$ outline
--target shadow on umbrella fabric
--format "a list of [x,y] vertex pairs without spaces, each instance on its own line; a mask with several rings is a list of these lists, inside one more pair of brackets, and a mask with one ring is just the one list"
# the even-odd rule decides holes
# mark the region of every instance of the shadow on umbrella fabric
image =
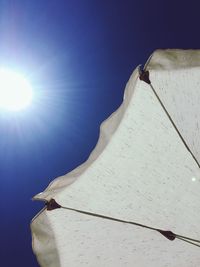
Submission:
[[113,267],[131,266],[144,267],[149,266],[160,267],[169,266],[180,267],[198,266],[200,261],[200,233],[199,229],[200,221],[200,193],[200,137],[199,133],[200,121],[200,50],[156,50],[147,62],[143,70],[137,67],[126,86],[123,103],[107,120],[102,123],[98,143],[86,162],[71,172],[54,180],[45,191],[35,196],[34,200],[43,200],[46,204],[45,208],[34,218],[31,224],[33,249],[41,266],[48,267],[70,266]]

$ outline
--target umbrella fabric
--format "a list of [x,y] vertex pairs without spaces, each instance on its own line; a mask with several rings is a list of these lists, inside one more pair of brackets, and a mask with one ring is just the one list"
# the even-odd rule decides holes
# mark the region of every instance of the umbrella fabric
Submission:
[[[95,148],[86,162],[71,172],[54,180],[45,191],[35,196],[35,200],[45,200],[49,205],[34,218],[31,225],[33,241],[33,249],[42,267],[77,266],[103,266],[110,267],[114,266],[161,267],[168,266],[197,267],[200,261],[199,245],[200,235],[199,227],[200,223],[199,193],[200,177],[199,163],[200,159],[200,143],[199,136],[200,110],[199,106],[200,100],[200,51],[188,50],[158,50],[150,57],[143,72],[138,66],[133,73],[126,87],[123,104],[101,125],[99,139]],[[190,237],[185,240],[184,236]]]

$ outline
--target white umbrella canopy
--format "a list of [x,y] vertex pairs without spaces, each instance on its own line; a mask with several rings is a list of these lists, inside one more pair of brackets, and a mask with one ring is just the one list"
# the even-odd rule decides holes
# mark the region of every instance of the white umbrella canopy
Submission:
[[54,180],[45,191],[35,196],[34,199],[47,201],[47,206],[33,220],[31,224],[33,248],[39,263],[43,267],[60,267],[97,266],[116,267],[131,266],[144,267],[148,266],[159,267],[171,266],[176,267],[197,267],[200,263],[200,233],[199,229],[200,221],[200,168],[200,139],[199,135],[200,119],[200,50],[156,50],[148,61],[143,72],[138,68],[134,71],[126,87],[123,104],[101,125],[99,140],[95,148],[86,162],[71,172]]

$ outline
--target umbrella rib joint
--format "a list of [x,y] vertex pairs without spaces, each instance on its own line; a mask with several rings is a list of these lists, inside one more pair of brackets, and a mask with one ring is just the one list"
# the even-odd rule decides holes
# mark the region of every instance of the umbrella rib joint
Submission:
[[176,234],[171,231],[167,230],[164,230],[157,228],[152,227],[138,223],[130,221],[120,219],[112,217],[107,216],[100,214],[90,212],[72,208],[68,207],[64,207],[59,204],[54,200],[56,199],[51,199],[51,200],[45,203],[46,207],[47,210],[50,211],[57,209],[61,209],[60,208],[76,212],[86,215],[96,217],[103,219],[109,220],[122,223],[133,225],[151,230],[158,232],[164,236],[166,238],[171,241],[175,240],[176,238],[182,241],[186,242],[195,246],[200,247],[200,240],[195,239],[183,236]]

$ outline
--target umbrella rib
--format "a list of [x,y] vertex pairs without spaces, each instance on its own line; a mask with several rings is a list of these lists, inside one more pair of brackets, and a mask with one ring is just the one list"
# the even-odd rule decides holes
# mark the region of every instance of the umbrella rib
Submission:
[[81,210],[68,207],[62,207],[61,205],[61,208],[66,209],[72,211],[73,211],[87,215],[100,218],[109,220],[123,223],[130,224],[145,228],[152,230],[158,231],[157,230],[159,229],[151,227],[138,223],[130,221],[128,221],[112,217],[104,215],[99,214],[86,211]]
[[179,235],[176,235],[177,238],[181,239],[185,239],[198,243],[200,243],[200,240],[198,240],[191,238]]
[[[190,237],[189,240],[184,238],[178,237],[177,235],[177,239],[178,239],[184,242],[191,244],[195,246],[200,247],[200,244],[196,244],[195,242],[190,241]],[[200,242],[200,241],[196,241],[196,242]]]
[[200,168],[200,165],[198,161],[193,153],[187,144],[177,127],[170,115],[160,98],[157,93],[152,84],[149,84],[152,90],[156,97],[163,109],[169,119],[179,136],[186,148],[189,152],[195,161],[199,168]]
[[149,78],[149,71],[140,69],[139,74],[140,74],[139,79],[147,83],[151,88],[156,97],[164,111],[172,124],[176,131],[182,141],[184,145],[195,161],[199,168],[200,168],[200,165],[198,161],[193,153],[187,144],[180,132],[172,118],[166,108],[158,95]]
[[[174,232],[164,230],[157,228],[152,227],[135,222],[131,221],[124,220],[108,216],[100,214],[82,210],[77,209],[68,207],[64,207],[59,205],[60,206],[56,208],[60,208],[72,211],[86,215],[104,219],[118,222],[128,224],[133,225],[144,228],[154,231],[158,232],[168,239],[169,240],[173,241],[176,238],[184,242],[186,242],[195,246],[200,247],[200,244],[200,240],[198,240],[191,238],[183,236],[173,233]],[[55,199],[50,201],[54,201],[55,203]],[[47,208],[48,210],[48,206],[47,205]],[[195,243],[199,243],[199,244],[197,244]],[[46,204],[48,205],[48,203]]]

